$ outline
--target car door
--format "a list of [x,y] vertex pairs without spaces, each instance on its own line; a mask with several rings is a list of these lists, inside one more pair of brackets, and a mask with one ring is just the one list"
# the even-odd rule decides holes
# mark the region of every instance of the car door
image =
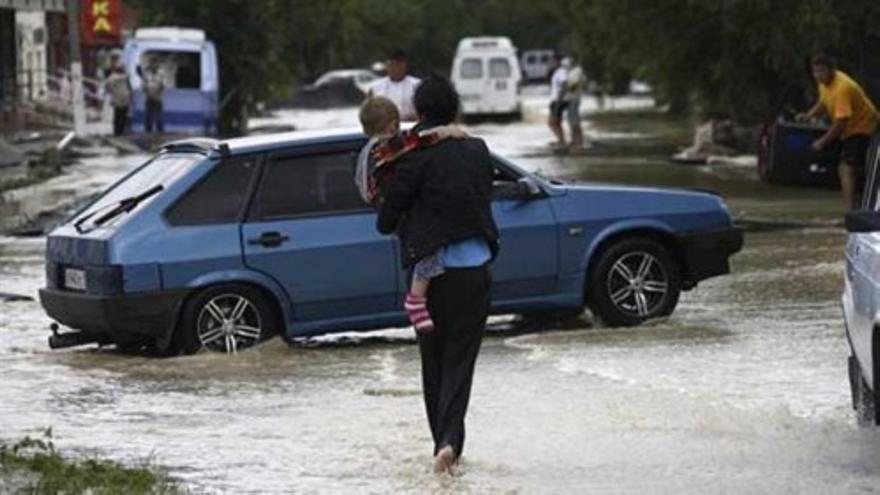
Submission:
[[500,252],[493,265],[493,299],[496,304],[538,297],[554,292],[557,287],[559,264],[559,242],[555,216],[548,198],[543,194],[527,198],[516,192],[520,175],[499,160],[495,160],[495,188],[492,210],[500,235]]
[[394,310],[397,300],[397,257],[395,247],[390,237],[382,236],[375,230],[376,212],[362,201],[353,182],[357,149],[347,148],[296,150],[272,154],[265,162],[259,186],[252,203],[248,219],[242,226],[242,240],[246,264],[275,278],[287,291],[292,301],[295,321],[338,320],[354,321],[359,317],[371,316]]
[[511,61],[515,59],[502,56],[494,56],[488,59],[488,75],[486,93],[492,95],[492,110],[499,112],[508,112],[516,109],[518,85],[517,80],[514,76],[514,70]]
[[[880,232],[867,232],[848,234],[846,250],[846,277],[850,287],[850,300],[844,303],[850,340],[854,351],[866,374],[870,378],[873,370],[871,366],[872,336],[875,320],[875,316],[880,309]],[[880,180],[878,180],[878,155],[875,148],[868,159],[868,179],[865,187],[862,208],[880,212]]]

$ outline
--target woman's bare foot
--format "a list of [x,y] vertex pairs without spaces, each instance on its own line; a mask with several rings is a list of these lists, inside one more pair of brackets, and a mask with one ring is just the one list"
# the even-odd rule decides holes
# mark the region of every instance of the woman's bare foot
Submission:
[[455,451],[451,447],[447,445],[440,450],[435,457],[434,469],[435,473],[440,473],[449,472],[456,459]]

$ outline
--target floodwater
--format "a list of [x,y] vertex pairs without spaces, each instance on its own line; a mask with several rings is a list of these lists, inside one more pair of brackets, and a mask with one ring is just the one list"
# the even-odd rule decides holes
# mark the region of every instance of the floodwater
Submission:
[[[524,123],[475,125],[471,130],[524,167],[562,178],[709,188],[720,191],[747,232],[745,250],[733,258],[732,274],[705,282],[684,296],[670,319],[631,329],[593,328],[588,322],[529,333],[499,322],[484,344],[477,366],[463,462],[458,477],[436,476],[430,472],[430,438],[420,399],[418,353],[407,329],[323,338],[312,345],[289,347],[277,339],[233,357],[211,354],[159,360],[90,349],[49,352],[45,343],[47,320],[36,302],[0,303],[0,435],[11,439],[52,425],[58,445],[72,451],[161,465],[193,492],[522,493],[868,493],[880,491],[880,432],[855,428],[844,365],[848,352],[838,300],[842,284],[844,236],[838,197],[833,191],[772,188],[757,182],[753,168],[738,166],[698,167],[669,164],[664,158],[689,131],[689,125],[642,111],[623,116],[595,115],[586,131],[600,143],[586,156],[559,157],[545,152],[549,134],[542,125],[537,96]],[[0,291],[34,295],[43,282],[43,239],[0,238]],[[270,122],[292,122],[303,128],[354,124],[355,109],[327,112],[284,112]],[[133,164],[119,164],[119,174]]]

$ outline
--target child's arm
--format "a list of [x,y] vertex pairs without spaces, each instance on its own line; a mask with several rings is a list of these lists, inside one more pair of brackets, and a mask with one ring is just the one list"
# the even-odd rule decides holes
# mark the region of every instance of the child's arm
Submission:
[[426,137],[435,136],[438,141],[448,139],[461,139],[470,137],[463,127],[455,124],[450,124],[448,125],[435,127],[418,133],[420,137]]

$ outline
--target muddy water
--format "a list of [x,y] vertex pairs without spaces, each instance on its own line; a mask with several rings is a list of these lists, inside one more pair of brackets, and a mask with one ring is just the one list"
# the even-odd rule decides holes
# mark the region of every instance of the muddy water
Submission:
[[[843,265],[839,201],[834,192],[769,188],[757,182],[751,169],[740,167],[685,167],[665,162],[670,143],[686,133],[687,125],[646,114],[621,118],[599,117],[588,130],[600,142],[589,156],[556,157],[542,146],[549,140],[538,115],[527,123],[478,125],[473,131],[526,167],[564,178],[719,189],[748,231],[746,249],[733,259],[733,274],[709,281],[684,296],[672,318],[636,329],[548,328],[538,333],[496,330],[486,341],[478,363],[461,476],[437,478],[429,472],[430,444],[419,395],[419,358],[408,331],[376,332],[364,339],[353,336],[323,338],[313,346],[289,347],[276,340],[232,358],[208,354],[162,361],[93,350],[50,352],[45,348],[46,320],[36,302],[0,303],[0,423],[7,438],[52,425],[62,447],[138,462],[150,457],[196,492],[452,492],[795,493],[859,493],[880,490],[880,434],[853,427],[845,368],[847,350],[838,303]],[[0,291],[34,294],[42,282],[42,239],[0,239]],[[308,128],[345,122],[353,110],[321,114],[289,113],[280,118]]]

